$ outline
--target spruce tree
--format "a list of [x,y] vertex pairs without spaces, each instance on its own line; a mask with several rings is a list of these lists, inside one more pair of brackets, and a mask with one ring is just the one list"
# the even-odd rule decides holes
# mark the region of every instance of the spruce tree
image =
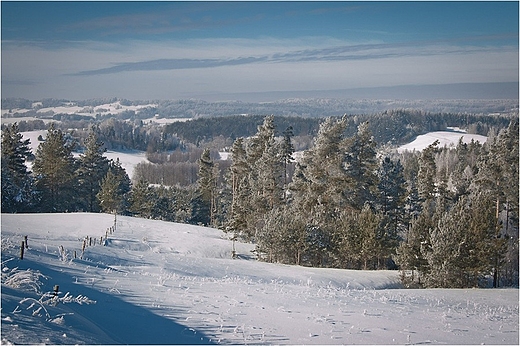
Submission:
[[231,187],[231,204],[227,222],[226,230],[233,232],[235,238],[247,230],[247,211],[249,208],[249,203],[251,194],[250,190],[249,179],[250,168],[247,159],[247,154],[244,145],[244,138],[237,138],[233,144],[231,151],[231,155],[232,163],[230,167],[230,174],[229,178]]
[[294,135],[292,126],[289,126],[283,133],[283,140],[281,144],[281,154],[283,162],[284,173],[283,175],[284,179],[283,190],[283,198],[284,202],[287,201],[288,179],[289,179],[288,172],[288,167],[290,163],[294,160],[293,156],[294,152],[294,146],[292,143],[292,138]]
[[130,180],[126,172],[121,166],[118,158],[116,161],[110,161],[108,171],[101,184],[100,190],[97,195],[98,200],[102,211],[106,213],[115,212],[120,213],[125,211],[127,206],[127,195],[131,188]]
[[102,155],[106,150],[103,143],[99,140],[98,133],[99,130],[94,127],[92,127],[87,138],[85,140],[85,152],[81,154],[78,160],[78,168],[76,173],[78,178],[80,202],[84,210],[91,212],[98,212],[100,209],[99,203],[97,196],[101,188],[101,184],[103,179],[107,173],[109,166],[109,160]]
[[355,135],[347,140],[345,156],[345,170],[347,177],[349,186],[345,192],[350,204],[354,209],[361,210],[366,203],[369,203],[371,207],[374,207],[376,199],[378,179],[376,172],[377,168],[376,151],[376,144],[370,131],[368,122],[359,125]]
[[435,161],[435,156],[439,151],[438,146],[439,142],[437,139],[436,141],[423,150],[419,159],[419,169],[417,179],[417,187],[419,196],[424,203],[430,203],[436,198],[438,190],[436,183],[436,177],[437,167]]
[[200,198],[200,201],[198,205],[198,215],[196,221],[208,225],[214,225],[216,216],[217,200],[218,166],[213,161],[210,156],[210,152],[209,148],[205,148],[199,160],[199,168],[197,185]]
[[404,201],[406,197],[406,189],[403,168],[400,161],[394,162],[388,157],[385,157],[382,161],[377,172],[378,182],[378,209],[391,220],[389,224],[393,233],[398,234],[400,230],[399,227],[404,225]]
[[155,199],[154,191],[150,188],[149,184],[144,180],[140,180],[135,184],[133,185],[129,197],[129,212],[133,215],[138,216],[144,218],[152,218]]
[[46,212],[59,212],[72,211],[77,209],[77,182],[75,174],[76,164],[75,160],[72,154],[74,143],[69,140],[60,129],[56,129],[53,122],[48,129],[45,141],[40,144],[36,152],[33,168],[36,181],[36,187],[41,194],[41,201],[38,207],[39,211]]
[[33,180],[26,166],[26,162],[32,155],[29,145],[30,143],[29,139],[24,140],[16,122],[11,125],[7,125],[2,132],[1,153],[1,180],[2,212],[25,212],[31,210],[35,201],[34,186]]

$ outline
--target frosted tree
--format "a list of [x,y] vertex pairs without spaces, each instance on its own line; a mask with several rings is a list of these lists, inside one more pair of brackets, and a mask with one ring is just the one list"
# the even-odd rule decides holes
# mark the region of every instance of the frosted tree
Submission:
[[438,146],[439,142],[437,139],[435,142],[423,150],[419,159],[419,169],[417,179],[417,184],[418,192],[419,196],[424,203],[429,203],[435,200],[438,191],[436,183],[436,177],[437,167],[435,163],[435,154],[439,151]]
[[382,161],[377,171],[378,183],[378,195],[377,202],[378,208],[384,215],[388,217],[389,221],[388,225],[391,230],[391,232],[397,235],[404,224],[404,201],[407,196],[405,183],[406,183],[403,172],[403,167],[400,161],[394,162],[389,157],[385,157]]
[[100,210],[100,208],[97,196],[101,188],[101,182],[107,173],[109,166],[109,161],[103,155],[106,150],[103,143],[99,139],[97,132],[100,131],[95,127],[91,127],[88,137],[85,140],[85,151],[80,156],[78,160],[78,168],[76,172],[79,186],[78,185],[81,208],[90,212],[96,212]]
[[153,191],[145,180],[140,180],[135,184],[133,185],[129,197],[129,210],[133,215],[145,218],[151,218],[153,214],[154,202],[156,197]]
[[234,233],[235,238],[248,228],[247,225],[247,214],[249,198],[251,194],[249,184],[249,165],[247,159],[247,154],[244,145],[244,138],[237,138],[233,144],[231,151],[231,156],[232,162],[228,179],[229,183],[231,186],[231,204],[228,217],[226,230]]
[[36,152],[33,168],[36,181],[36,186],[41,195],[41,202],[37,209],[43,212],[64,212],[76,209],[77,189],[77,182],[75,173],[76,163],[72,153],[74,145],[63,133],[60,129],[56,129],[52,123],[48,130],[46,139],[39,146]]
[[214,225],[217,211],[217,197],[218,171],[218,167],[211,158],[209,148],[206,148],[203,152],[199,160],[198,182],[197,180],[199,197],[200,201],[198,205],[198,212],[197,221],[206,224]]
[[26,162],[32,155],[29,145],[30,143],[29,139],[24,140],[16,122],[11,125],[7,125],[2,132],[1,151],[1,180],[2,212],[22,212],[31,210],[35,201],[33,181],[32,177],[26,166]]
[[[471,189],[474,194],[483,194],[494,200],[495,222],[495,243],[500,243],[502,237],[510,237],[513,232],[510,229],[510,220],[514,220],[513,224],[518,230],[518,164],[519,160],[518,145],[518,121],[510,122],[509,127],[498,134],[490,143],[486,143],[487,150],[481,155],[477,165],[479,170],[473,183]],[[499,273],[502,267],[501,258],[503,255],[500,249],[495,254],[495,265],[493,271],[494,280],[492,285],[496,288],[499,284]]]
[[297,164],[291,188],[295,196],[294,201],[299,207],[302,212],[308,215],[313,214],[313,209],[317,206],[322,204],[328,212],[337,213],[340,209],[346,208],[348,181],[343,164],[345,139],[344,134],[346,126],[346,118],[342,118],[338,120],[331,118],[327,118],[320,126],[314,145],[311,149],[305,151],[301,162]]
[[347,197],[351,206],[357,210],[361,210],[365,203],[369,203],[374,208],[375,198],[378,183],[378,179],[376,172],[378,164],[376,157],[376,144],[370,131],[368,121],[359,125],[355,135],[347,140],[345,153],[344,164],[349,186],[346,192]]
[[292,138],[294,135],[292,126],[289,126],[283,133],[283,140],[281,144],[281,152],[283,164],[284,172],[283,196],[283,200],[286,201],[287,199],[288,180],[289,176],[288,175],[288,167],[290,163],[294,160],[293,156],[294,152],[294,146],[292,142]]
[[127,195],[131,188],[130,180],[126,172],[121,166],[118,158],[115,162],[113,161],[110,162],[108,171],[102,181],[100,189],[97,195],[98,200],[102,211],[109,213],[113,212],[120,213],[126,209]]

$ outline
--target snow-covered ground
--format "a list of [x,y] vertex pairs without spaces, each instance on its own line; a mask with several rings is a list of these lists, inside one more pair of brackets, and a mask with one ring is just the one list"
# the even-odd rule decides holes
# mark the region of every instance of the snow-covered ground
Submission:
[[[2,214],[2,280],[1,341],[6,344],[182,344],[205,343],[246,344],[518,344],[518,289],[407,290],[400,288],[398,271],[358,271],[314,268],[257,262],[251,254],[254,245],[236,242],[235,246],[238,258],[231,259],[233,244],[221,231],[211,228],[118,216],[114,233],[108,235],[106,246],[99,245],[100,239],[114,223],[114,215],[73,213],[69,214]],[[29,247],[25,252],[23,261],[19,259],[20,243],[27,234]],[[88,246],[82,256],[82,246],[84,237],[93,237],[97,245]],[[59,293],[53,298],[53,285],[59,285]],[[58,304],[41,304],[46,299]],[[47,298],[39,299],[47,292],[51,292]]]
[[[39,108],[36,113],[43,113],[52,112],[55,114],[75,114],[94,117],[98,114],[103,115],[112,114],[114,115],[119,114],[125,111],[137,111],[144,108],[151,107],[157,107],[157,104],[151,104],[131,106],[122,105],[119,101],[113,103],[109,103],[93,107],[90,106],[84,107],[71,104],[53,107]],[[7,117],[11,114],[19,113],[23,114],[33,110],[31,109],[2,109],[1,112],[2,118]]]
[[462,131],[457,128],[452,128],[452,131],[439,131],[431,132],[421,135],[417,136],[415,140],[398,148],[398,152],[409,151],[421,151],[430,145],[436,141],[434,140],[439,140],[439,147],[452,147],[456,146],[460,138],[462,137],[464,143],[468,143],[472,140],[480,142],[482,144],[487,141],[487,137],[485,136],[474,134],[468,134]]

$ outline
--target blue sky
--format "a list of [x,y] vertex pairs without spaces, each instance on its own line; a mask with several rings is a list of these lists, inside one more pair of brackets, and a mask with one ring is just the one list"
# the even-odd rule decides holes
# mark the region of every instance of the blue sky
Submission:
[[87,99],[97,97],[121,97],[133,99],[165,99],[217,97],[232,94],[282,91],[302,91],[466,83],[518,82],[518,2],[126,2],[2,2],[2,97]]

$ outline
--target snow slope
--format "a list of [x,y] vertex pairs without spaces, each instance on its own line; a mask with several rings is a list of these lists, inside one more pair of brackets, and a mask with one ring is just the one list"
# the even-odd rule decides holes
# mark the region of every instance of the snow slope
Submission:
[[[446,344],[518,344],[518,289],[416,290],[400,289],[398,273],[393,271],[359,271],[313,268],[257,262],[252,255],[253,244],[235,243],[238,259],[231,259],[232,244],[221,231],[211,228],[118,216],[115,231],[109,235],[104,247],[98,242],[114,224],[113,215],[73,213],[69,214],[2,214],[2,282],[1,343],[88,344],[183,344],[206,343],[241,344],[415,344],[423,343]],[[60,286],[55,305],[35,303],[46,292],[51,292],[55,284]],[[80,259],[83,239],[88,236],[97,240],[96,245],[88,246]],[[20,242],[27,234],[28,246],[23,260],[19,260]]]
[[452,131],[439,131],[431,132],[421,135],[417,136],[415,140],[402,146],[398,147],[398,152],[409,151],[421,151],[437,140],[439,141],[439,147],[443,147],[445,146],[449,147],[456,146],[460,138],[462,137],[464,143],[468,143],[472,140],[480,142],[482,144],[487,141],[487,137],[485,136],[473,134],[467,134],[463,131],[458,130],[457,128]]

